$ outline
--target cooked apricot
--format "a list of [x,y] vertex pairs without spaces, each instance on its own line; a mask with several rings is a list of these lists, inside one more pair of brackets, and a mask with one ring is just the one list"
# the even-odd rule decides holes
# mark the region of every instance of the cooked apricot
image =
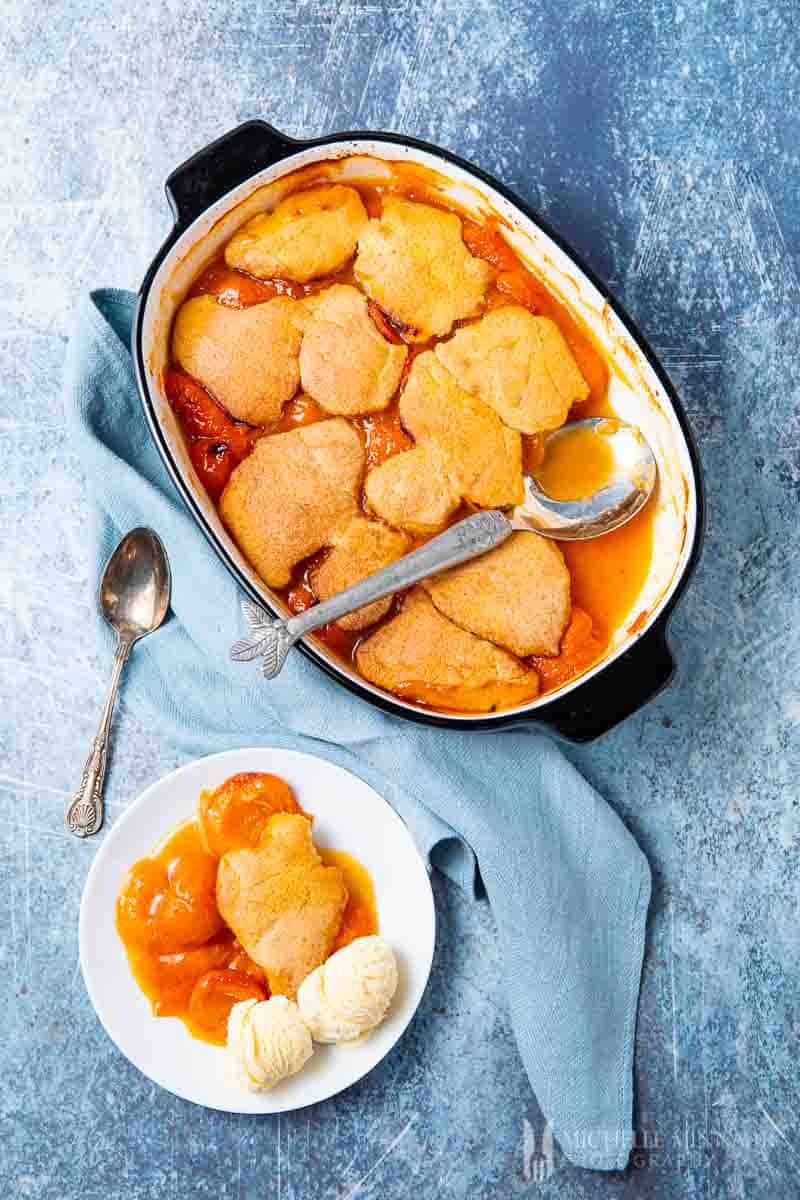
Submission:
[[535,656],[531,661],[539,673],[543,691],[551,690],[562,685],[587,670],[599,657],[606,644],[594,626],[591,616],[579,607],[573,605],[570,619],[562,638],[559,653],[555,657]]
[[198,477],[212,499],[218,500],[229,480],[236,463],[235,457],[229,445],[223,442],[210,442],[206,440],[199,440],[192,443],[189,448],[189,455]]
[[394,407],[388,410],[363,417],[355,424],[362,430],[365,442],[367,470],[380,465],[389,458],[413,447],[414,441],[403,429],[398,408]]
[[193,988],[189,1005],[189,1020],[206,1038],[224,1043],[230,1011],[235,1004],[248,999],[263,1000],[267,998],[267,990],[250,976],[239,971],[227,969],[209,971],[198,979]]
[[216,907],[216,860],[201,850],[179,852],[167,864],[154,858],[141,859],[130,871],[118,897],[117,906],[117,924],[123,940],[161,954],[175,953],[206,942],[222,930],[224,924]]
[[247,457],[253,446],[253,430],[243,423],[234,421],[199,382],[184,372],[171,367],[164,372],[163,381],[165,394],[190,440],[203,439],[215,444],[223,444],[228,446],[236,463]]
[[188,293],[188,298],[204,294],[212,294],[222,303],[235,307],[244,308],[267,301],[278,295],[286,294],[299,296],[303,294],[302,289],[280,281],[268,281],[260,280],[227,266],[223,260],[217,259],[199,276]]
[[300,812],[299,807],[288,784],[277,776],[260,772],[247,772],[234,775],[213,791],[202,791],[199,804],[199,820],[204,842],[209,852],[218,857],[233,849],[257,847],[263,829],[268,819],[277,812]]
[[153,940],[150,924],[150,914],[153,898],[166,882],[166,872],[164,866],[153,858],[147,857],[140,860],[131,868],[117,896],[116,909],[117,928],[124,942],[143,947],[149,946]]
[[154,1016],[183,1016],[186,1012],[194,986],[198,978],[213,969],[226,967],[230,963],[234,941],[227,931],[220,938],[201,946],[169,955],[158,955],[144,951],[135,953],[135,957],[132,961],[137,980],[151,1002]]
[[265,985],[265,977],[262,969],[247,953],[238,940],[234,938],[229,956],[225,966],[232,971],[244,974]]

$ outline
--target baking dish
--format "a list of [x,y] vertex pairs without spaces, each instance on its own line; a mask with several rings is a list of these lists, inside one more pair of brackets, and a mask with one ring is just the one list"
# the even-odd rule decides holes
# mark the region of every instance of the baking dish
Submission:
[[245,219],[276,204],[299,178],[380,179],[405,163],[432,173],[442,197],[478,220],[490,217],[502,223],[506,240],[589,331],[611,365],[610,401],[621,418],[641,427],[657,456],[660,480],[655,502],[653,559],[639,596],[624,626],[616,632],[603,658],[579,679],[516,708],[476,716],[420,707],[379,690],[320,644],[307,639],[300,647],[318,666],[364,700],[401,717],[453,729],[497,729],[521,723],[542,725],[571,740],[585,742],[607,731],[655,695],[669,680],[675,667],[666,640],[667,623],[697,561],[701,540],[703,504],[699,461],[681,405],[662,367],[621,307],[555,232],[502,184],[448,152],[408,137],[386,133],[343,133],[306,141],[293,140],[262,121],[250,121],[220,138],[176,169],[165,183],[175,220],[174,227],[153,261],[140,290],[131,346],[146,420],[170,474],[202,531],[244,592],[278,615],[286,615],[284,604],[257,576],[227,533],[191,465],[179,426],[164,394],[161,379],[167,361],[172,318],[196,275]]

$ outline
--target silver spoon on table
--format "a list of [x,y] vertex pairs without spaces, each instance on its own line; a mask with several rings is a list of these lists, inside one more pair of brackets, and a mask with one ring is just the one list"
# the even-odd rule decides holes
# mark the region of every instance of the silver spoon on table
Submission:
[[103,617],[118,634],[111,681],[97,734],[84,767],[79,787],[66,809],[65,819],[68,829],[78,837],[84,838],[98,832],[102,825],[104,813],[103,793],[110,726],[122,671],[133,644],[159,627],[164,619],[170,602],[171,576],[167,556],[159,537],[150,529],[136,528],[123,538],[107,563],[100,586],[99,601]]
[[508,515],[498,510],[481,511],[459,521],[418,549],[326,600],[285,620],[273,618],[257,604],[245,600],[243,607],[252,635],[234,644],[230,657],[241,662],[263,657],[262,671],[266,678],[274,678],[280,671],[292,645],[308,633],[374,601],[407,588],[421,580],[479,556],[502,544],[515,531],[531,531],[557,540],[586,540],[599,537],[625,524],[641,510],[655,488],[658,467],[651,448],[639,430],[612,418],[590,418],[565,425],[544,438],[544,458],[557,442],[582,428],[606,439],[615,466],[606,485],[588,497],[575,500],[556,500],[545,494],[533,474],[524,476],[525,499]]

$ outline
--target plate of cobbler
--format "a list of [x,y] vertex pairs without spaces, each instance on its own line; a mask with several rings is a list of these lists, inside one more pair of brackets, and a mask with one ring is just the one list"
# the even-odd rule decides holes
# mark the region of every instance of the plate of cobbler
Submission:
[[403,820],[368,784],[337,765],[303,753],[282,749],[259,748],[225,752],[191,762],[147,788],[112,826],[90,870],[82,898],[79,933],[81,965],[87,989],[101,1024],[123,1054],[151,1080],[182,1098],[218,1110],[247,1113],[286,1112],[323,1100],[354,1084],[388,1054],[414,1016],[428,981],[435,939],[435,913],[427,869]]

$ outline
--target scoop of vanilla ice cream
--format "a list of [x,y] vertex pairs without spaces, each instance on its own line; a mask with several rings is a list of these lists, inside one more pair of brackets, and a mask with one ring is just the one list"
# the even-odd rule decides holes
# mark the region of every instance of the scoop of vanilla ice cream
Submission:
[[283,996],[275,996],[266,1001],[246,1000],[234,1005],[229,1016],[227,1046],[232,1077],[235,1084],[255,1092],[269,1090],[282,1080],[298,1072],[313,1054],[313,1046],[309,1030],[301,1016],[297,1005]]
[[315,1041],[323,1043],[332,1043],[352,1041],[367,1034],[383,1020],[395,995],[398,979],[396,958],[389,944],[378,935],[358,938],[333,955],[305,979],[298,990],[298,1007]]

